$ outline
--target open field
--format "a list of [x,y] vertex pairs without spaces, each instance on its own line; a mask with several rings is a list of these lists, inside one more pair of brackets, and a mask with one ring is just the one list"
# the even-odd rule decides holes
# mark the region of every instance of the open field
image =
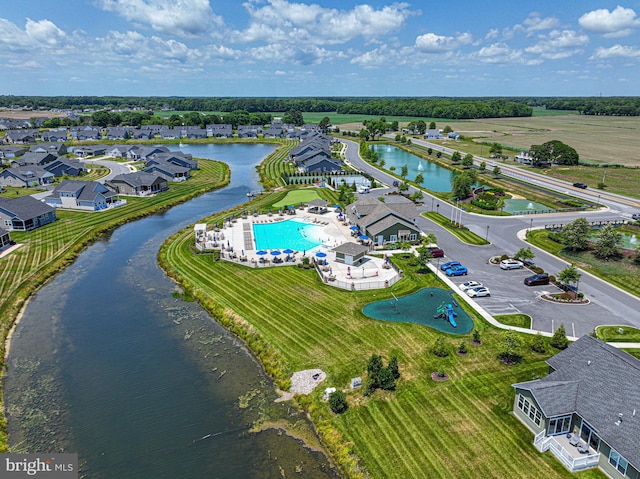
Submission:
[[[376,392],[371,398],[364,397],[361,390],[347,391],[349,410],[341,416],[335,416],[321,399],[322,391],[318,390],[299,401],[311,414],[319,431],[348,477],[405,478],[415,477],[498,478],[517,478],[604,477],[596,470],[573,476],[549,454],[538,454],[532,444],[532,434],[511,415],[513,396],[512,383],[542,376],[546,373],[545,356],[536,354],[523,347],[525,362],[512,368],[496,360],[502,333],[486,325],[471,312],[482,335],[482,347],[469,346],[468,357],[459,357],[453,351],[463,341],[468,342],[471,336],[445,336],[451,352],[447,358],[437,358],[429,350],[440,333],[416,324],[384,322],[364,317],[362,309],[368,302],[407,294],[429,286],[442,286],[433,274],[416,274],[418,267],[394,256],[393,260],[407,275],[389,290],[349,292],[324,285],[313,270],[306,271],[295,267],[253,269],[191,253],[192,231],[184,230],[167,241],[160,252],[160,263],[220,321],[248,341],[259,356],[269,348],[267,367],[282,375],[309,368],[322,368],[329,375],[322,387],[347,388],[350,378],[363,375],[370,355],[378,352],[386,362],[393,353],[398,355],[402,375],[396,392]],[[446,382],[434,383],[430,374],[442,367],[452,379]]]

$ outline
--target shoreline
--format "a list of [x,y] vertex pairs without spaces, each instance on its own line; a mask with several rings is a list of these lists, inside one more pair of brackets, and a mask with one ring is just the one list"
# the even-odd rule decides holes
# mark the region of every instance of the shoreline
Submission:
[[[15,331],[22,318],[31,299],[32,295],[30,295],[24,302],[17,315],[13,320],[12,325],[7,334],[4,341],[4,356],[3,360],[5,365],[5,372],[7,369],[7,361],[10,351],[12,338]],[[1,376],[4,377],[5,373]],[[2,390],[2,395],[4,392]]]

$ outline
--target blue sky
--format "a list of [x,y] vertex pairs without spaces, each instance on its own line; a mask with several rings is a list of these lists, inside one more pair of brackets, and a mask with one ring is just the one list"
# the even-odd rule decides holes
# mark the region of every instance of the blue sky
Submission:
[[640,0],[629,0],[625,3],[586,0],[572,1],[467,0],[394,2],[373,0],[352,1],[226,0],[6,0],[0,12],[0,93],[19,95],[350,96],[544,96],[640,95]]

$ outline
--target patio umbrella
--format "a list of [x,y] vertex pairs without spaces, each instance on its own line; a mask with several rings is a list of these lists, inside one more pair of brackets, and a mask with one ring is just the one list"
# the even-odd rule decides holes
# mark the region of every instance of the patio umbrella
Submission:
[[321,252],[317,252],[316,255],[318,257],[323,258],[327,256],[326,253],[319,251]]
[[336,204],[335,203],[334,208],[340,208],[342,207],[338,204]]
[[350,230],[355,231],[359,229],[359,227],[354,225],[353,224],[350,228]]
[[267,253],[266,251],[262,250],[258,251],[257,250],[256,254],[262,256],[262,255],[266,255]]
[[272,250],[270,254],[274,256],[277,256],[281,254],[281,252],[277,250],[274,250],[273,252]]
[[286,254],[290,254],[294,253],[294,251],[290,249],[286,249],[282,251]]
[[364,241],[369,239],[370,238],[366,235],[361,235],[360,234],[359,239]]
[[241,255],[244,256],[245,256],[244,249],[241,250]]

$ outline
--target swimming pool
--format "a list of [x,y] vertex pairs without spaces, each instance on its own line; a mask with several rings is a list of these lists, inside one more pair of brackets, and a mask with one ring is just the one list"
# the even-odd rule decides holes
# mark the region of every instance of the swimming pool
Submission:
[[290,219],[271,223],[259,224],[253,224],[253,232],[256,244],[256,249],[260,250],[277,249],[290,249],[300,251],[310,250],[322,244],[321,235],[323,228],[318,225],[307,223],[304,221],[296,219]]
[[[439,288],[424,288],[415,293],[396,299],[392,297],[388,299],[367,304],[362,310],[365,315],[378,320],[397,322],[412,322],[433,328],[446,333],[457,334],[467,334],[473,329],[473,321],[461,307],[457,306],[450,292]],[[454,328],[445,315],[438,315],[438,309],[442,307],[446,308],[446,304],[451,304],[455,315],[456,326]]]

